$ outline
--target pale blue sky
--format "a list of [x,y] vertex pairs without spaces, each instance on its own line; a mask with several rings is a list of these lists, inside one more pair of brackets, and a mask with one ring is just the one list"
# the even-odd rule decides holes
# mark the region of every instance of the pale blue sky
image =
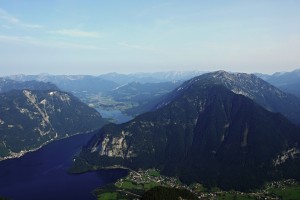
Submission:
[[33,0],[0,0],[0,75],[4,75],[21,73],[28,74],[48,73],[55,74],[99,74],[113,71],[123,73],[180,70],[192,70],[211,71],[220,69],[243,72],[256,72],[271,73],[277,71],[289,71],[300,67],[300,0],[231,0],[225,1],[209,0],[205,1],[197,0],[178,1],[146,0],[45,0],[41,1]]

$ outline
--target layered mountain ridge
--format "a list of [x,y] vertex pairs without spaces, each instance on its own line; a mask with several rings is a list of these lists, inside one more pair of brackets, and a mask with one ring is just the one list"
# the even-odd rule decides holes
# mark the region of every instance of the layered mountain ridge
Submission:
[[297,69],[290,72],[278,72],[271,75],[260,74],[256,74],[261,78],[284,91],[288,92],[295,95],[300,98],[300,69]]
[[145,168],[157,168],[164,174],[175,176],[188,183],[199,182],[209,186],[218,186],[225,189],[234,189],[245,190],[259,186],[266,181],[285,177],[300,178],[299,170],[285,172],[286,167],[299,167],[299,153],[300,131],[296,126],[279,113],[271,113],[252,100],[260,101],[262,105],[268,99],[267,95],[279,94],[279,98],[285,99],[286,95],[279,90],[256,77],[245,74],[232,74],[222,71],[212,73],[205,74],[192,79],[176,89],[151,112],[140,115],[130,122],[118,125],[110,124],[103,127],[76,159],[72,171],[90,170],[88,169],[122,166],[134,169]]

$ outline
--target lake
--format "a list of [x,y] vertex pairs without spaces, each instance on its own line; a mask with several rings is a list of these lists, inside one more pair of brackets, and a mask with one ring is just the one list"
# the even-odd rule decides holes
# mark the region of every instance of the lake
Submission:
[[91,200],[96,199],[91,192],[96,188],[116,181],[117,179],[127,175],[127,171],[119,169],[111,170],[103,170],[81,174],[68,174],[67,171],[73,161],[73,156],[79,152],[82,146],[86,144],[90,138],[95,134],[93,133],[92,133],[73,136],[62,140],[53,142],[34,152],[29,153],[20,158],[8,160],[0,162],[0,196],[8,197],[14,200],[36,200],[34,199],[53,200]]
[[97,111],[101,114],[103,118],[112,119],[113,119],[115,123],[119,124],[127,122],[133,119],[133,117],[125,114],[120,111],[121,110],[115,109],[110,109],[96,108]]

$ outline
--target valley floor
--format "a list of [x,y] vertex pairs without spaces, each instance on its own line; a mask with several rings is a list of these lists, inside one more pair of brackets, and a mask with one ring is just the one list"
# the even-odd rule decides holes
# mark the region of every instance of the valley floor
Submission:
[[209,190],[200,184],[193,184],[188,186],[180,182],[177,178],[164,176],[154,169],[150,169],[145,171],[131,171],[127,177],[118,180],[115,184],[111,185],[101,188],[95,190],[94,192],[98,199],[105,200],[125,200],[140,199],[144,197],[145,192],[157,187],[162,186],[166,188],[176,188],[185,190],[194,195],[196,199],[207,200],[229,200],[233,199],[238,200],[264,200],[268,199],[279,200],[300,200],[300,184],[293,180],[285,180],[281,181],[273,182],[266,184],[264,188],[250,193],[246,193],[235,191],[223,191],[217,188],[214,188]]

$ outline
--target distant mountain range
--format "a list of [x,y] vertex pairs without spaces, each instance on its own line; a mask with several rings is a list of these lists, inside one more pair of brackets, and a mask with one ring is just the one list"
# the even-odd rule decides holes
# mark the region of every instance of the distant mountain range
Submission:
[[[104,126],[82,151],[75,161],[72,170],[78,172],[92,169],[123,166],[134,169],[145,168],[157,168],[164,174],[178,177],[186,183],[199,182],[211,187],[218,186],[224,189],[231,189],[246,190],[260,186],[266,181],[284,178],[294,178],[300,180],[300,171],[295,169],[299,169],[300,165],[299,155],[300,129],[282,115],[283,114],[295,122],[299,122],[298,107],[294,107],[294,115],[290,115],[292,111],[289,104],[299,105],[296,98],[285,93],[253,75],[243,74],[232,74],[222,71],[202,75],[185,82],[162,100],[152,112],[145,113],[126,123],[118,125],[112,124]],[[269,111],[282,112],[281,114]]]
[[[178,86],[184,81],[204,73],[200,71],[195,71],[181,72],[171,71],[169,72],[143,73],[127,74],[110,73],[97,76],[83,75],[51,75],[47,74],[33,75],[20,75],[10,76],[9,78],[20,81],[36,81],[51,82],[63,90],[71,93],[90,106],[104,110],[112,110],[116,109],[131,116],[135,116],[151,110],[155,104],[159,102],[166,94],[170,92]],[[228,78],[224,84],[229,87],[236,87],[234,88],[228,88],[237,93],[247,92],[245,94],[267,109],[273,112],[280,112],[295,123],[300,124],[299,116],[300,110],[299,105],[299,101],[287,94],[282,92],[283,91],[300,97],[300,71],[296,70],[292,72],[280,73],[279,72],[272,75],[260,74],[255,74],[273,85],[281,89],[281,91],[265,83],[262,83],[260,79],[248,79],[242,76],[251,76],[249,75],[241,74],[233,81],[238,83],[238,85],[233,85]],[[261,83],[264,88],[263,97],[254,93],[260,90],[258,87]],[[252,91],[248,90],[249,84],[254,88]],[[253,82],[244,83],[245,79]]]
[[144,73],[123,74],[116,73],[112,73],[100,75],[99,77],[104,78],[102,79],[113,81],[118,83],[122,85],[125,84],[132,82],[149,83],[171,82],[174,81],[184,81],[194,77],[206,73],[202,71],[167,71],[169,72],[164,72]]
[[49,82],[41,82],[34,80],[22,82],[13,80],[6,78],[0,78],[0,93],[7,92],[13,90],[20,90],[24,89],[33,90],[59,90],[57,86]]
[[256,74],[260,77],[266,81],[279,88],[285,91],[295,95],[300,98],[300,69],[295,70],[290,72],[279,72],[272,74],[274,75]]
[[151,110],[161,97],[176,88],[181,82],[204,72],[167,72],[147,73],[127,74],[129,75],[114,73],[106,74],[98,76],[82,75],[51,75],[47,74],[33,75],[17,75],[5,77],[16,81],[35,81],[50,82],[58,86],[62,90],[70,92],[87,104],[96,108],[109,109],[117,109],[130,115],[135,116],[144,112]]
[[86,75],[55,75],[45,74],[41,74],[39,75],[15,75],[7,77],[5,77],[20,82],[29,81],[50,82],[56,85],[62,90],[66,91],[71,92],[80,98],[80,97],[85,96],[86,93],[92,93],[96,94],[104,92],[109,91],[120,85],[112,81],[106,80],[102,78],[94,76]]
[[34,81],[24,82],[20,82],[2,79],[0,82],[1,91],[0,96],[1,107],[0,108],[0,160],[12,157],[18,157],[29,151],[33,150],[53,140],[70,136],[78,133],[82,133],[99,128],[106,122],[97,111],[89,107],[80,101],[70,93],[60,91],[54,84]]
[[[104,81],[109,81],[105,83],[110,86],[104,89],[100,89],[103,91],[106,90],[110,90],[112,86],[117,84],[119,86],[133,82],[146,83],[156,83],[165,82],[180,81],[184,81],[199,75],[206,73],[201,71],[170,71],[168,72],[141,73],[124,74],[114,73],[103,74],[98,76],[84,75],[53,75],[49,74],[29,75],[25,75],[21,74],[17,75],[12,75],[5,78],[7,78],[18,81],[28,81],[35,80],[45,82],[51,82],[57,85],[62,89],[67,89],[69,92],[70,88],[69,83],[73,83],[76,81],[84,83],[83,85],[79,85],[79,88],[74,86],[70,87],[78,90],[81,89],[85,86],[92,86],[87,84],[87,82],[93,83],[97,83],[97,81],[100,83]],[[98,90],[104,86],[102,85],[98,85]],[[69,88],[61,87],[64,85]]]

